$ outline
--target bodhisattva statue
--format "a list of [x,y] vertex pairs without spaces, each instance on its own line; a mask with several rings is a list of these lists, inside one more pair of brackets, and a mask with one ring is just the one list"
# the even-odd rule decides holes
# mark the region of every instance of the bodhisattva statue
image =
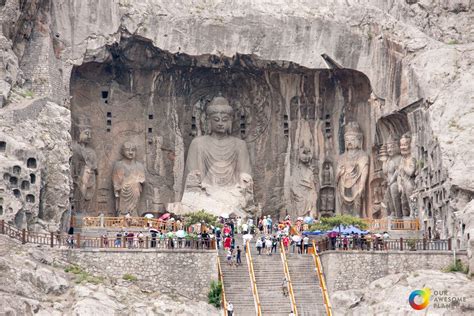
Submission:
[[401,160],[399,141],[398,137],[391,136],[388,141],[386,145],[386,151],[389,156],[381,156],[381,160],[383,164],[382,169],[386,179],[387,187],[384,198],[387,210],[387,214],[398,218],[402,218],[401,203],[401,196],[398,185],[397,181],[398,175],[398,170]]
[[249,155],[245,141],[230,135],[232,127],[233,110],[226,98],[220,97],[215,97],[206,109],[207,118],[209,125],[210,134],[197,137],[191,142],[186,160],[186,185],[182,200],[182,205],[186,210],[195,211],[203,208],[217,215],[234,213],[235,215],[246,216],[248,211],[253,205],[253,183]]
[[411,154],[411,133],[405,133],[400,140],[400,149],[402,157],[398,170],[398,177],[397,182],[399,191],[401,194],[401,198],[402,210],[403,216],[410,216],[411,213],[410,208],[410,197],[415,187],[415,183],[414,181],[416,169],[416,162],[415,158]]
[[76,126],[78,134],[78,140],[72,144],[72,148],[73,154],[72,158],[73,174],[74,192],[76,204],[76,211],[87,213],[93,212],[94,208],[92,204],[92,200],[96,190],[97,164],[97,157],[95,151],[89,145],[92,135],[90,123],[86,117],[78,117],[78,123]]
[[357,122],[349,122],[345,127],[344,137],[345,147],[345,152],[340,156],[337,168],[336,177],[337,191],[339,210],[340,213],[356,216],[364,216],[363,207],[364,194],[369,168],[369,158],[367,153],[362,150],[363,135]]
[[125,215],[128,213],[132,216],[138,216],[138,206],[145,179],[145,169],[142,163],[136,161],[136,145],[130,142],[125,142],[122,147],[121,152],[123,158],[115,163],[113,170],[112,179],[114,190],[116,211],[117,215]]
[[311,163],[313,156],[311,149],[305,146],[301,146],[299,153],[299,161],[294,170],[292,176],[291,193],[292,213],[295,217],[304,216],[309,216],[316,217],[316,212],[317,192],[316,183],[313,171],[311,167]]

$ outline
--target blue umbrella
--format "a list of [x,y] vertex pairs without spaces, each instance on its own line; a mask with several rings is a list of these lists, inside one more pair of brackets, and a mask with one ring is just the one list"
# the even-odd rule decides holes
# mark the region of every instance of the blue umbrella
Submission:
[[304,219],[304,223],[308,224],[312,224],[314,221],[314,219],[312,217],[308,216],[307,215]]
[[323,234],[323,232],[319,230],[315,230],[317,231],[305,231],[304,230],[303,235],[319,235]]
[[333,232],[344,234],[349,234],[353,233],[362,234],[367,234],[368,232],[369,231],[364,231],[352,225],[345,227],[342,225],[338,226],[340,227],[336,226],[331,230],[326,233]]

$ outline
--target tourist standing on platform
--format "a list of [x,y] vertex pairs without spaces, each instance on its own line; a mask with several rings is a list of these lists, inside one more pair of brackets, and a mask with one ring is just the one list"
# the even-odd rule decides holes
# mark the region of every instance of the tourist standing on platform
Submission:
[[283,239],[282,239],[285,252],[288,253],[290,240],[288,236],[286,235],[284,235]]
[[243,223],[241,227],[243,235],[244,234],[250,233],[249,232],[249,228],[247,223]]
[[272,240],[272,244],[271,253],[275,252],[276,254],[277,248],[278,242],[279,242],[276,236],[273,236]]
[[120,231],[116,234],[116,238],[114,244],[115,247],[121,247],[121,242],[123,234],[123,233],[124,232]]

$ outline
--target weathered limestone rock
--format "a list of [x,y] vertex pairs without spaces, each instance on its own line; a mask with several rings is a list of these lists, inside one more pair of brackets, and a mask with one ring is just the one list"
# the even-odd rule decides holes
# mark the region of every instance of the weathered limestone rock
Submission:
[[[415,312],[408,303],[408,297],[412,291],[426,287],[431,289],[432,293],[428,307],[422,311],[430,315],[467,315],[473,314],[474,306],[474,302],[472,297],[468,293],[474,292],[474,284],[466,275],[459,273],[448,273],[432,270],[419,270],[412,272],[389,275],[372,282],[366,289],[356,289],[348,291],[336,291],[331,294],[330,298],[335,314],[352,314],[356,315],[369,314],[407,314]],[[465,298],[465,302],[453,303],[452,304],[441,300],[448,297]],[[447,304],[451,307],[438,307],[442,304]],[[446,291],[446,294],[437,293]],[[436,302],[436,297],[441,301]]]
[[0,217],[20,228],[27,228],[33,230],[57,231],[63,221],[68,224],[67,220],[69,205],[70,178],[69,160],[71,156],[70,145],[70,111],[46,100],[35,100],[18,105],[0,109],[0,142],[4,142],[0,150],[0,163],[2,175],[0,186]]

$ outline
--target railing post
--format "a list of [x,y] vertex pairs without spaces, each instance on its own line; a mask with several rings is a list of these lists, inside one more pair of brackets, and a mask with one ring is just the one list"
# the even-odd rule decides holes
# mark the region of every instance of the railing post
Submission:
[[81,248],[81,246],[80,233],[78,233],[77,232],[76,237],[77,248]]
[[102,236],[100,236],[100,243],[99,248],[103,248],[104,246],[104,237]]
[[149,238],[150,237],[146,236],[145,241],[145,248],[148,249],[149,247]]
[[427,247],[426,242],[426,238],[423,238],[423,250],[426,250],[426,245]]
[[53,248],[54,246],[54,233],[52,232],[50,232],[50,247]]
[[5,234],[5,222],[4,220],[0,220],[0,232],[1,234]]
[[403,239],[404,238],[400,237],[400,251],[404,250],[403,249]]
[[448,241],[448,249],[449,251],[452,250],[452,238],[449,238]]
[[22,236],[21,234],[22,241],[21,239],[23,245],[24,244],[26,243],[26,229],[22,229]]

